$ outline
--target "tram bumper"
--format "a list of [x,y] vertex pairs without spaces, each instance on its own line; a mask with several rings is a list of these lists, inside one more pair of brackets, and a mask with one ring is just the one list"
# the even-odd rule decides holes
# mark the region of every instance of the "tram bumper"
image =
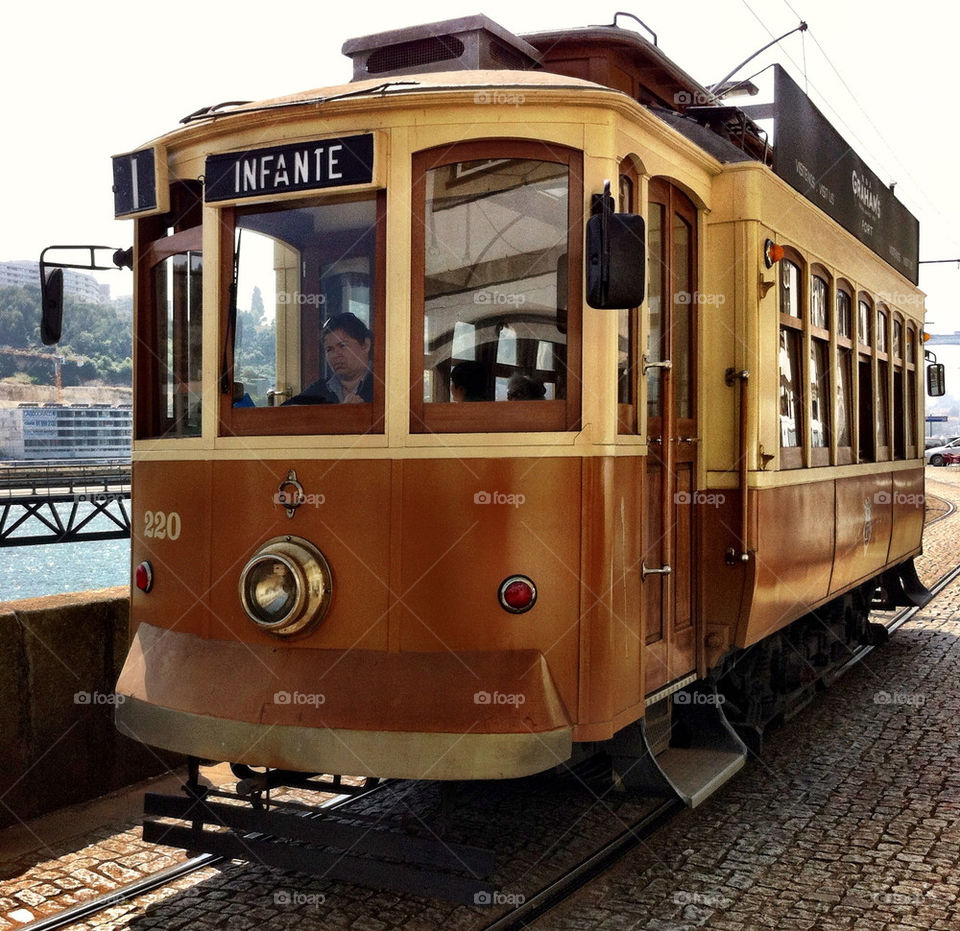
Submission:
[[120,732],[141,742],[197,757],[300,771],[417,779],[491,779],[520,777],[548,769],[570,758],[573,728],[541,652],[534,650],[474,652],[392,653],[364,650],[328,650],[216,640],[140,624],[117,684],[116,724]]

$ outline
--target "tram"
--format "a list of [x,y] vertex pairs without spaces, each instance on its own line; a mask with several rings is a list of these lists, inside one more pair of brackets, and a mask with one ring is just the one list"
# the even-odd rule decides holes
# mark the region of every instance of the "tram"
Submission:
[[[748,111],[694,80],[641,35],[615,25],[517,35],[480,16],[349,40],[354,79],[340,86],[197,111],[155,142],[114,158],[116,215],[133,219],[136,335],[131,646],[118,684],[117,727],[136,740],[198,758],[294,775],[323,773],[430,780],[505,779],[541,772],[603,750],[623,783],[663,786],[695,805],[742,767],[751,741],[882,629],[868,621],[871,606],[919,603],[927,596],[913,569],[923,529],[923,296],[916,286],[918,223],[852,152],[833,166],[835,132],[783,71],[778,69],[774,147]],[[56,298],[47,293],[45,333],[56,336]],[[56,263],[45,262],[45,287],[56,291]]]

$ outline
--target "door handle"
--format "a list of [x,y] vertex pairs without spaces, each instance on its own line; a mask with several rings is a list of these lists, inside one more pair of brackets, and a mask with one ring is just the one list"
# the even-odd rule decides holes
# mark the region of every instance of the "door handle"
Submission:
[[647,568],[644,561],[641,565],[642,577],[642,581],[645,581],[647,576],[655,574],[660,575],[670,575],[672,571],[671,566],[667,565],[660,568]]

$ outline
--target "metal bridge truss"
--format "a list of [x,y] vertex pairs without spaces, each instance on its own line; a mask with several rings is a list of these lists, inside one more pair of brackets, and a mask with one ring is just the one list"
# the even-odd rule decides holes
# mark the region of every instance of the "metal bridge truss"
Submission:
[[[130,490],[121,490],[80,494],[57,494],[12,498],[0,502],[0,546],[10,546],[119,539],[129,538],[131,530],[128,505]],[[100,529],[92,529],[91,523],[102,515],[112,525],[103,529],[103,522],[99,522]],[[65,518],[56,505],[71,504],[69,513]],[[33,532],[17,532],[22,528]]]
[[56,462],[4,464],[0,469],[0,547],[129,538],[131,531],[129,506],[130,494],[130,461],[111,460],[86,463]]

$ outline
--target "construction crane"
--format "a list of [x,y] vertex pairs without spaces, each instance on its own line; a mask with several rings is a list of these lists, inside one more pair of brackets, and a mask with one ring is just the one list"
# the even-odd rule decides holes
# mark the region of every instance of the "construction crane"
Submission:
[[62,366],[67,360],[82,364],[88,360],[81,357],[75,356],[68,357],[62,354],[54,354],[36,350],[20,349],[8,347],[0,347],[0,353],[38,359],[43,359],[53,361],[55,365],[55,382],[57,394],[57,402],[62,403],[63,398],[62,379],[61,374]]

